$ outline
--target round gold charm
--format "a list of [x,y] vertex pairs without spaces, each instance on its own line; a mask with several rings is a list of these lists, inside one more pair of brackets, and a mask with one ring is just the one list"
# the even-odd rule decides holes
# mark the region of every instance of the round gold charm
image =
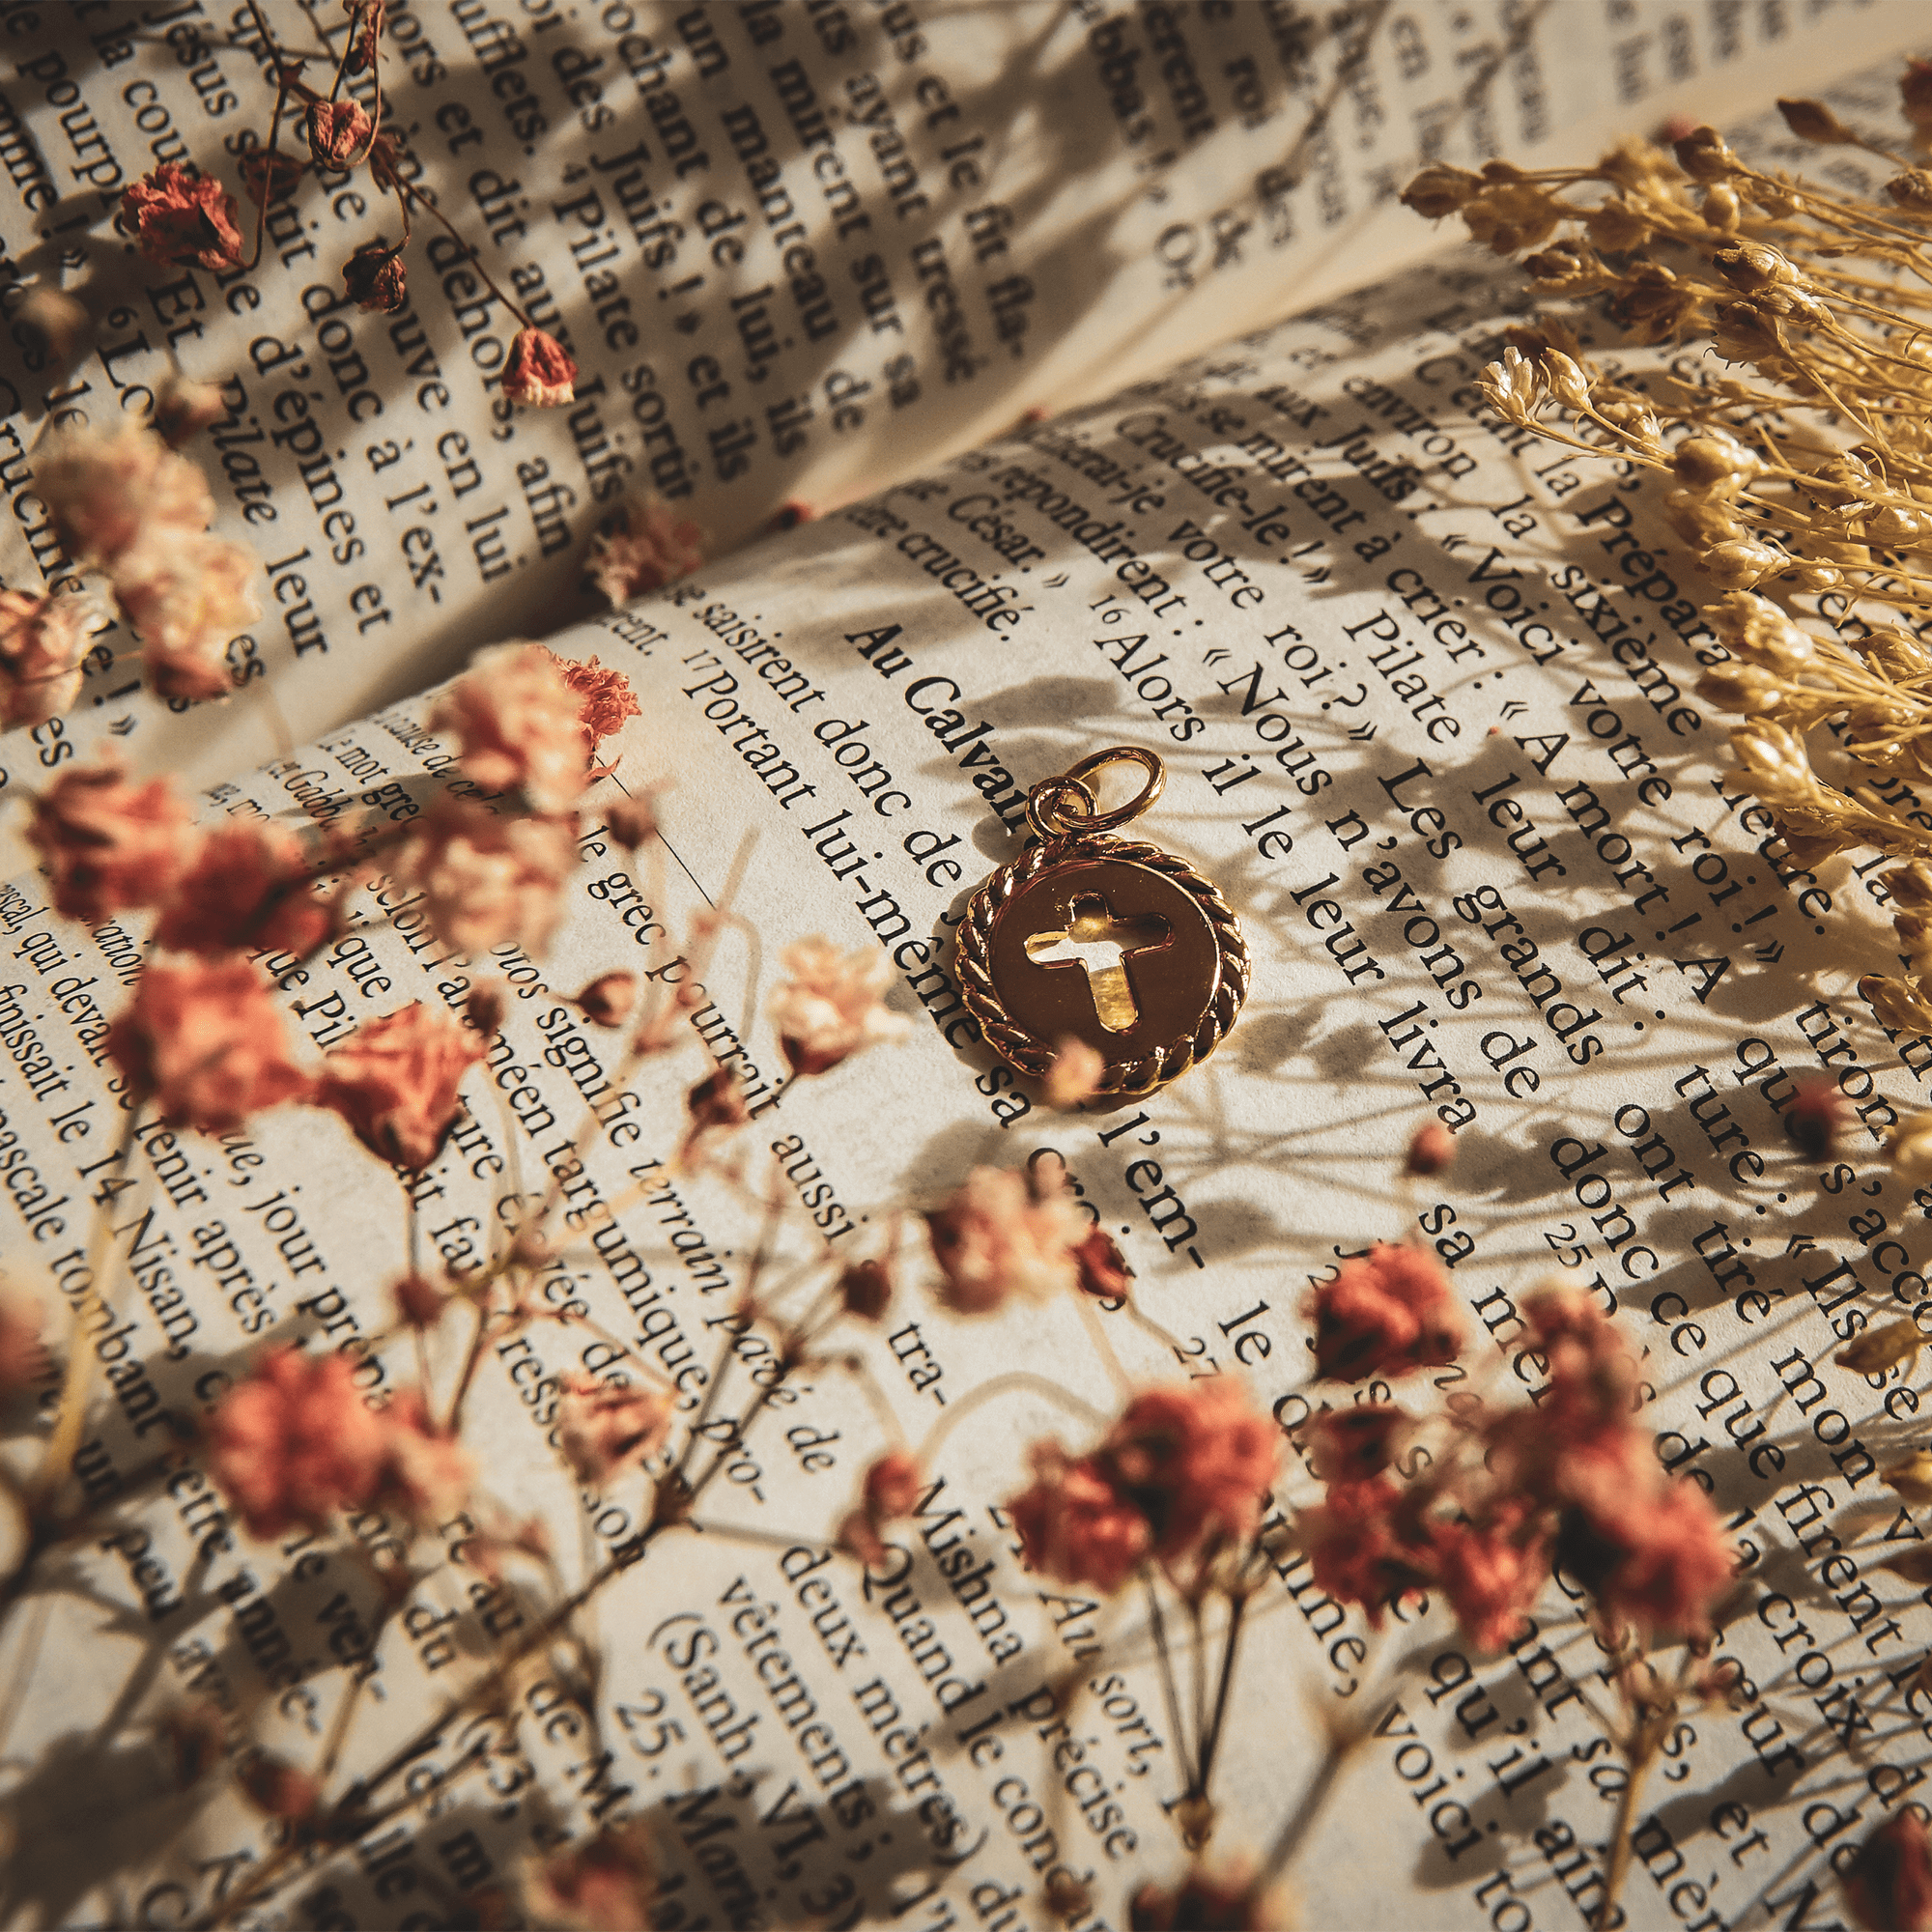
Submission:
[[[1036,836],[1021,856],[992,875],[972,898],[958,930],[957,968],[965,1002],[990,1046],[1020,1071],[1043,1076],[1069,1035],[1097,1050],[1105,1064],[1100,1092],[1142,1094],[1171,1080],[1212,1051],[1233,1023],[1247,991],[1250,960],[1236,917],[1211,883],[1184,861],[1151,844],[1106,836],[1157,799],[1166,776],[1157,755],[1138,748],[1113,748],[1033,788],[1027,811]],[[1103,813],[1084,781],[1111,763],[1133,762],[1147,775],[1143,789],[1123,807]]]

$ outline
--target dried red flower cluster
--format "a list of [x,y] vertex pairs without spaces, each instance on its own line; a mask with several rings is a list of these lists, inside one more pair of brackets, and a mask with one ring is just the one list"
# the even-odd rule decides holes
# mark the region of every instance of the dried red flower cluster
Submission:
[[1244,1545],[1255,1535],[1278,1462],[1278,1433],[1268,1418],[1253,1408],[1237,1381],[1217,1376],[1147,1391],[1133,1399],[1095,1451],[1071,1460],[1057,1442],[1040,1442],[1031,1451],[1036,1482],[1006,1504],[1032,1567],[1064,1582],[1114,1592],[1149,1558],[1175,1570],[1201,1567],[1221,1551]]
[[[1300,1527],[1318,1585],[1338,1601],[1362,1604],[1377,1628],[1389,1603],[1424,1586],[1441,1590],[1473,1644],[1492,1651],[1512,1641],[1554,1565],[1588,1591],[1609,1626],[1634,1627],[1648,1638],[1705,1635],[1713,1605],[1731,1580],[1732,1559],[1715,1513],[1695,1484],[1672,1481],[1659,1465],[1648,1435],[1634,1421],[1639,1401],[1634,1363],[1621,1338],[1584,1292],[1561,1287],[1541,1291],[1523,1301],[1524,1349],[1548,1365],[1535,1405],[1457,1425],[1460,1437],[1481,1456],[1436,1455],[1413,1480],[1398,1480],[1393,1463],[1404,1438],[1422,1425],[1397,1405],[1369,1405],[1324,1414],[1307,1432],[1305,1443],[1314,1471],[1328,1485],[1324,1503],[1301,1513]],[[1348,1311],[1370,1311],[1349,1332],[1387,1338],[1387,1313],[1357,1283],[1339,1299]],[[1356,1379],[1371,1350],[1338,1350],[1330,1378]],[[1378,1371],[1386,1375],[1413,1365],[1412,1350],[1398,1347]],[[1412,1283],[1430,1261],[1418,1254],[1399,1278]],[[1380,1248],[1369,1257],[1382,1278],[1390,1273]]]

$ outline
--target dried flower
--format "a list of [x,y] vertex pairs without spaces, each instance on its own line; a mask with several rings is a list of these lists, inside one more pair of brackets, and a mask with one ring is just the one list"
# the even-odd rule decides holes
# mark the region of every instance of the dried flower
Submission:
[[184,537],[205,532],[213,517],[213,504],[205,477],[194,464],[169,450],[159,439],[130,420],[111,435],[90,430],[69,431],[52,440],[37,463],[37,485],[67,552],[80,563],[109,570],[140,538],[151,537],[164,553],[177,547]]
[[1306,1444],[1314,1473],[1325,1483],[1361,1482],[1381,1473],[1393,1460],[1397,1440],[1411,1425],[1411,1417],[1397,1405],[1356,1404],[1347,1408],[1328,1410],[1319,1415],[1306,1431]]
[[216,961],[150,959],[130,1006],[109,1028],[105,1048],[137,1094],[154,1097],[164,1123],[218,1134],[236,1131],[257,1111],[307,1095],[310,1077],[288,1058],[281,1011],[261,970],[249,961],[231,957]]
[[1380,1629],[1387,1605],[1432,1582],[1435,1567],[1433,1539],[1420,1520],[1414,1499],[1382,1475],[1365,1481],[1331,1484],[1321,1505],[1301,1511],[1297,1524],[1317,1586],[1337,1601],[1361,1605],[1373,1629]]
[[1071,1251],[1078,1271],[1076,1285],[1081,1292],[1103,1300],[1112,1300],[1123,1296],[1135,1274],[1114,1237],[1096,1224]]
[[560,1932],[643,1932],[652,1922],[650,1907],[656,1889],[648,1822],[639,1817],[527,1864],[522,1875],[520,1903],[526,1916],[542,1926],[560,1928]]
[[1866,1836],[1841,1881],[1847,1907],[1862,1932],[1927,1932],[1932,1926],[1932,1850],[1923,1819],[1909,1807],[1883,1822]]
[[69,711],[78,695],[82,680],[81,661],[88,639],[88,604],[77,594],[41,595],[14,590],[0,590],[0,728],[43,724]]
[[602,740],[618,732],[627,719],[642,714],[628,677],[613,667],[604,667],[595,655],[582,662],[558,657],[545,650],[565,685],[576,696],[586,761],[594,758]]
[[870,1045],[900,1039],[908,1030],[909,1021],[885,1009],[881,997],[891,979],[890,963],[883,948],[862,949],[844,956],[824,938],[812,937],[787,948],[781,957],[789,977],[775,992],[768,1010],[789,1065],[799,1077],[821,1074]]
[[1563,1568],[1593,1591],[1604,1610],[1617,1621],[1634,1623],[1653,1640],[1671,1637],[1700,1638],[1710,1631],[1710,1608],[1732,1580],[1733,1555],[1713,1507],[1695,1482],[1668,1482],[1661,1497],[1627,1492],[1613,1514],[1579,1512],[1564,1519],[1555,1550]]
[[449,1292],[442,1286],[414,1271],[411,1271],[393,1285],[391,1291],[399,1319],[405,1324],[426,1332],[438,1326],[451,1299]]
[[506,1010],[507,989],[503,980],[491,980],[474,985],[466,997],[464,1009],[464,1023],[487,1038],[493,1037],[500,1030]]
[[298,838],[281,827],[262,823],[216,827],[194,845],[192,861],[165,895],[154,933],[155,943],[164,949],[213,955],[229,951],[271,951],[302,958],[334,937],[340,925],[339,908],[315,896],[309,861]]
[[1241,1384],[1232,1377],[1212,1377],[1146,1391],[1134,1399],[1111,1430],[1093,1461],[1151,1522],[1153,1554],[1169,1563],[1207,1545],[1246,1542],[1254,1533],[1278,1463],[1279,1434],[1268,1417],[1253,1408]]
[[597,1025],[612,1029],[622,1026],[637,1001],[639,982],[637,974],[627,971],[612,971],[601,975],[584,985],[577,997],[577,1003],[587,1018]]
[[257,207],[266,207],[287,198],[298,185],[307,171],[308,162],[300,156],[277,150],[253,149],[240,156],[239,167],[245,193]]
[[576,362],[558,341],[543,330],[526,325],[514,337],[501,382],[503,395],[509,402],[543,408],[560,407],[575,401]]
[[31,284],[14,313],[14,322],[23,338],[23,345],[36,350],[58,367],[66,366],[88,322],[87,310],[73,297],[45,281]]
[[388,1015],[365,1022],[349,1040],[327,1055],[312,1103],[338,1113],[364,1145],[384,1161],[416,1172],[433,1162],[462,1108],[458,1090],[467,1070],[484,1057],[482,1040],[443,1010],[418,1002]]
[[364,155],[374,130],[369,115],[354,99],[316,100],[310,104],[305,119],[305,131],[313,162],[318,168],[339,170],[353,166]]
[[1012,1295],[1043,1301],[1077,1286],[1078,1270],[1073,1249],[1086,1237],[1087,1224],[1068,1195],[1058,1186],[1037,1195],[1025,1170],[978,1167],[941,1208],[925,1215],[934,1256],[945,1278],[937,1298],[956,1313],[974,1315],[995,1312]]
[[1918,1186],[1932,1180],[1932,1110],[1923,1110],[1901,1119],[1891,1129],[1888,1138],[1888,1154],[1893,1170],[1909,1186]]
[[929,1486],[917,1458],[906,1450],[896,1450],[880,1457],[868,1467],[864,1481],[863,1503],[874,1522],[883,1522],[909,1517],[915,1512],[920,1498]]
[[210,1471],[251,1535],[268,1541],[299,1524],[320,1531],[335,1510],[361,1508],[375,1492],[386,1450],[382,1420],[359,1399],[350,1359],[337,1351],[314,1357],[294,1347],[267,1350],[251,1372],[223,1396],[208,1425]]
[[43,1337],[43,1310],[37,1297],[0,1278],[0,1397],[8,1396],[38,1381],[48,1368],[48,1356]]
[[1443,163],[1432,163],[1421,170],[1410,182],[1400,197],[1403,203],[1427,219],[1439,219],[1458,213],[1483,188],[1483,178],[1467,170]]
[[1864,1376],[1882,1376],[1900,1363],[1914,1363],[1924,1339],[1912,1319],[1902,1319],[1881,1326],[1867,1329],[1835,1354],[1834,1363]]
[[359,245],[345,262],[342,270],[347,294],[363,311],[400,312],[408,303],[406,271],[400,248],[392,249],[377,241]]
[[1036,1480],[1029,1489],[1009,1498],[1005,1506],[1023,1546],[1026,1561],[1033,1570],[1065,1583],[1082,1585],[1112,1594],[1138,1569],[1154,1539],[1147,1517],[1116,1490],[1091,1458],[1070,1462],[1057,1443],[1041,1442],[1030,1451]]
[[1075,1037],[1067,1037],[1061,1041],[1043,1083],[1043,1097],[1047,1106],[1060,1111],[1070,1110],[1098,1092],[1106,1065],[1104,1058],[1095,1048]]
[[228,406],[219,387],[212,384],[190,380],[172,369],[163,378],[154,398],[153,426],[170,450],[178,450],[199,433],[228,413]]
[[453,730],[459,738],[461,769],[477,784],[498,790],[520,788],[539,810],[555,811],[569,808],[582,791],[588,776],[580,698],[559,673],[559,661],[541,645],[511,642],[485,649],[474,656],[470,669],[439,696],[426,719],[430,730]]
[[154,904],[166,895],[190,863],[194,850],[189,810],[165,779],[130,782],[117,753],[109,749],[96,765],[71,768],[38,797],[26,837],[42,855],[56,910],[92,927],[123,909]]
[[1833,110],[1822,101],[1804,98],[1779,98],[1776,104],[1793,134],[1803,140],[1829,145],[1861,145],[1860,137],[1841,124]]
[[867,1259],[844,1266],[837,1285],[837,1292],[845,1312],[858,1319],[876,1322],[883,1318],[892,1298],[893,1285],[890,1270],[884,1262]]
[[391,876],[423,894],[431,928],[445,949],[476,953],[511,942],[533,954],[543,953],[561,913],[560,891],[578,863],[575,816],[500,818],[476,800],[441,798],[412,827],[391,862]]
[[579,1373],[565,1378],[557,1409],[557,1441],[579,1481],[589,1487],[605,1486],[659,1451],[669,1436],[675,1406],[667,1395]]
[[143,255],[161,267],[197,267],[218,273],[239,266],[243,253],[235,202],[219,183],[178,164],[164,161],[124,190],[121,207],[121,226],[133,233]]
[[1420,1249],[1375,1244],[1366,1257],[1344,1262],[1336,1277],[1317,1290],[1314,1308],[1317,1322],[1316,1354],[1322,1378],[1355,1382],[1373,1376],[1396,1376],[1452,1360],[1461,1345],[1463,1315],[1443,1268],[1434,1256]]
[[630,495],[591,537],[586,575],[613,608],[690,575],[704,561],[706,534],[701,526],[677,514],[656,492]]
[[718,1068],[691,1088],[686,1096],[686,1105],[694,1134],[733,1130],[748,1123],[752,1117],[746,1103],[742,1076],[735,1066],[725,1065]]
[[1446,1172],[1453,1164],[1456,1152],[1454,1136],[1441,1122],[1431,1120],[1417,1129],[1409,1144],[1405,1160],[1405,1170],[1408,1175],[1418,1178],[1433,1178]]
[[262,615],[251,586],[260,561],[247,546],[205,533],[159,540],[151,536],[117,561],[109,575],[117,599],[142,640],[144,665],[156,694],[166,698],[200,699],[227,696],[233,684],[226,658],[228,642]]
[[1535,1531],[1532,1507],[1523,1500],[1499,1506],[1483,1524],[1439,1523],[1434,1526],[1434,1560],[1436,1584],[1446,1596],[1465,1635],[1478,1650],[1498,1652],[1514,1640],[1549,1574],[1548,1540]]

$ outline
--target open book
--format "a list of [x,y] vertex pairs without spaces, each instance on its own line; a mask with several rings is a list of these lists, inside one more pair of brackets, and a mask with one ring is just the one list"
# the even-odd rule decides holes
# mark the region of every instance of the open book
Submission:
[[[1692,694],[1709,632],[1654,504],[1498,422],[1476,383],[1520,287],[1384,203],[1418,157],[1576,159],[1631,125],[1756,106],[1907,42],[1911,7],[390,7],[391,113],[441,203],[580,364],[576,403],[532,415],[495,399],[508,331],[453,250],[412,259],[405,315],[364,317],[342,299],[338,261],[364,234],[358,187],[312,185],[272,220],[259,270],[167,288],[104,225],[115,189],[155,156],[216,163],[258,84],[244,8],[14,11],[6,84],[9,261],[108,290],[92,353],[54,382],[17,371],[6,581],[62,577],[31,488],[43,421],[139,408],[172,352],[233,408],[191,453],[224,488],[221,528],[248,535],[268,591],[226,706],[169,714],[110,649],[60,723],[6,741],[13,786],[119,741],[137,768],[189,771],[213,820],[313,826],[415,813],[452,767],[423,691],[477,643],[580,617],[551,639],[628,676],[641,705],[583,802],[580,891],[545,957],[432,944],[405,893],[357,894],[354,929],[309,958],[265,961],[295,1038],[327,1049],[412,999],[459,1009],[477,982],[507,984],[507,1009],[438,1161],[406,1188],[326,1112],[284,1109],[214,1141],[137,1120],[126,1144],[106,1041],[146,934],[137,917],[86,932],[24,864],[0,896],[9,1279],[69,1313],[104,1369],[75,1467],[107,1512],[0,1636],[9,1911],[26,1922],[467,1923],[460,1901],[508,1882],[520,1860],[614,1820],[649,1821],[663,1926],[1055,1923],[1056,1884],[1083,1889],[1078,1926],[1121,1926],[1142,1883],[1184,1864],[1173,1810],[1188,1713],[1165,1707],[1140,1600],[1051,1586],[1022,1567],[1003,1509],[1028,1443],[1088,1440],[1133,1382],[1235,1375],[1287,1433],[1318,1402],[1304,1312],[1311,1285],[1374,1239],[1435,1250],[1479,1343],[1467,1383],[1491,1400],[1525,1400],[1548,1365],[1524,1342],[1525,1293],[1558,1266],[1576,1269],[1634,1343],[1662,1459],[1723,1510],[1744,1584],[1720,1638],[1747,1690],[1686,1719],[1646,1796],[1622,1910],[1636,1924],[1829,1926],[1839,1851],[1914,1799],[1924,1760],[1917,1589],[1876,1567],[1921,1535],[1874,1471],[1913,1440],[1910,1375],[1872,1382],[1832,1363],[1834,1348],[1923,1298],[1923,1204],[1881,1157],[1886,1128],[1919,1103],[1932,1049],[1881,1031],[1853,989],[1892,945],[1843,861],[1815,873],[1720,777],[1721,730]],[[1499,1655],[1475,1652],[1437,1605],[1375,1634],[1287,1554],[1257,1605],[1226,1722],[1216,1844],[1261,1851],[1320,1794],[1293,1876],[1309,1926],[1590,1924],[1621,1786],[1592,1715],[1600,1658],[1556,1583]],[[553,1442],[558,1383],[628,1361],[669,1380],[723,1446],[724,1473],[671,1559],[626,1572],[583,1612],[599,1662],[560,1644],[426,1743],[417,1734],[538,1601],[481,1565],[467,1516],[412,1548],[407,1600],[354,1554],[400,1548],[374,1511],[335,1541],[249,1542],[195,1474],[138,1489],[173,1422],[196,1424],[266,1338],[344,1351],[373,1392],[418,1374],[387,1286],[406,1266],[463,1269],[548,1180],[564,1189],[552,1306],[582,1312],[504,1339],[477,1373],[481,1490],[547,1526],[566,1580],[594,1573],[640,1529],[639,1500],[574,1481]],[[961,987],[954,936],[970,894],[1021,849],[1030,788],[1115,744],[1165,760],[1148,835],[1190,862],[1243,922],[1252,980],[1225,1043],[1174,1085],[1126,1106],[1055,1114],[999,1061]],[[964,1319],[923,1299],[911,1209],[932,1207],[976,1165],[1061,1169],[1135,1270],[1131,1301]],[[338,1787],[402,1747],[412,1804],[298,1859],[229,1787],[173,1795],[156,1716],[187,1701],[295,1763],[327,1749]],[[895,1255],[905,1282],[884,1324],[782,1376],[736,1312],[771,1186],[782,1209],[775,1264]],[[908,1036],[790,1085],[763,1006],[781,948],[883,945]],[[720,554],[664,594],[595,616],[575,599],[590,522],[625,490],[647,486],[710,526]],[[613,1056],[568,1001],[619,965],[690,989],[682,1049],[613,1082]],[[867,1466],[897,1442],[929,1440],[929,1488],[867,1568],[832,1549]],[[674,1164],[690,1083],[735,1067],[746,1179]],[[1783,1131],[1794,1076],[1824,1070],[1854,1106],[1849,1144],[1824,1172]],[[608,828],[612,804],[666,781],[663,863],[633,862]],[[1392,1184],[1418,1123],[1453,1130],[1457,1163],[1412,1200]],[[1323,1740],[1336,1714],[1371,1714],[1330,1793]],[[1883,115],[1886,76],[1833,97],[1846,118]],[[735,552],[797,497],[816,521]],[[1290,1453],[1284,1510],[1316,1493]]]

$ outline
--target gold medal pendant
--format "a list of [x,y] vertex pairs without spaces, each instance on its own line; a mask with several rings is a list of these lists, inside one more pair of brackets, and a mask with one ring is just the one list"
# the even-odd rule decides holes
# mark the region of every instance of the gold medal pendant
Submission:
[[[965,1003],[992,1048],[1014,1068],[1043,1077],[1069,1035],[1098,1051],[1105,1064],[1100,1093],[1141,1095],[1172,1080],[1210,1053],[1232,1026],[1247,991],[1251,962],[1236,916],[1210,882],[1180,858],[1149,843],[1107,836],[1150,809],[1164,789],[1165,770],[1159,755],[1141,748],[1116,747],[1098,753],[1030,791],[1026,814],[1034,836],[1019,857],[994,873],[973,896],[958,929],[956,964]],[[1125,805],[1104,812],[1087,780],[1122,762],[1140,767],[1145,782]]]

